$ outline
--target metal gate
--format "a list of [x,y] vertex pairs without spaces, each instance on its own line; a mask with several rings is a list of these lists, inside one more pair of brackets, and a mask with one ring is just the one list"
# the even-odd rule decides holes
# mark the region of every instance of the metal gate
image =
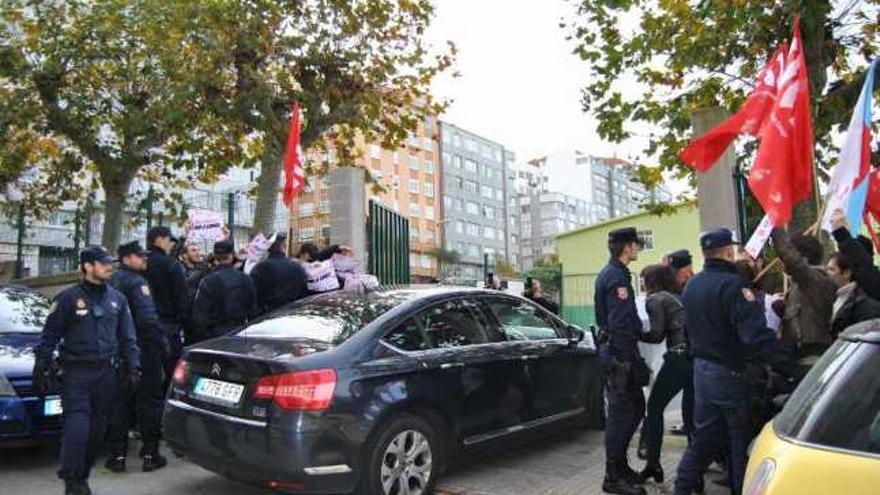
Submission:
[[368,232],[368,250],[369,254],[368,263],[370,273],[376,276],[381,284],[410,284],[409,241],[409,221],[406,217],[375,201],[369,201]]

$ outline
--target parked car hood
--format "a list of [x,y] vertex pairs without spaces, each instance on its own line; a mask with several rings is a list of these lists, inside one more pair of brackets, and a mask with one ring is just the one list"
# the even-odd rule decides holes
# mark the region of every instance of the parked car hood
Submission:
[[23,377],[31,375],[34,363],[34,348],[40,340],[40,334],[18,334],[14,333],[12,334],[0,334],[0,373],[10,377]]

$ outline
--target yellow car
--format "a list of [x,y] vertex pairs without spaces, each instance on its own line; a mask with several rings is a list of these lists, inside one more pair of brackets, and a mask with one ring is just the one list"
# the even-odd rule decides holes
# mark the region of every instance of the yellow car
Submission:
[[746,474],[744,495],[880,495],[880,319],[856,325],[844,332],[807,375],[772,422],[768,423],[754,443]]

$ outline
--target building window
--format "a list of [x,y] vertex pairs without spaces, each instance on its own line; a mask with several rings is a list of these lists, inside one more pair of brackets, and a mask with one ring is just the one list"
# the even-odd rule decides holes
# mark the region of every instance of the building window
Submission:
[[457,176],[454,178],[454,182],[456,186],[458,189],[462,189],[464,187],[464,183],[462,178]]
[[425,254],[420,255],[421,261],[421,267],[426,269],[430,269],[432,266],[432,261],[430,256]]
[[396,190],[399,188],[400,182],[399,176],[395,175],[392,178],[392,184],[391,182],[392,190]]
[[408,159],[409,161],[409,166],[411,170],[418,171],[419,169],[419,162],[418,157],[411,155],[410,155]]
[[446,168],[452,167],[452,157],[448,152],[444,152],[443,155],[443,163],[444,167],[448,167]]
[[411,216],[415,217],[419,217],[421,215],[421,211],[420,206],[418,203],[411,203],[410,206],[410,210]]
[[410,256],[410,266],[413,267],[417,267],[418,265],[418,255],[411,253]]
[[490,227],[486,226],[488,227],[484,227],[484,237],[488,239],[493,240],[495,239],[495,232],[494,228]]
[[303,242],[310,241],[314,240],[315,228],[310,227],[300,229],[300,241]]
[[450,144],[452,140],[452,133],[448,131],[446,131],[441,128],[441,136],[444,144]]
[[417,194],[419,193],[419,181],[416,179],[410,179],[409,182],[409,192]]
[[306,217],[314,215],[314,203],[302,203],[299,207],[299,217]]
[[487,185],[482,185],[481,188],[481,194],[483,197],[491,199],[493,196],[493,188]]
[[462,162],[463,160],[461,156],[455,155],[453,160],[454,166],[457,170],[462,168]]
[[465,223],[460,220],[456,220],[455,223],[455,230],[457,234],[463,234],[464,232],[464,224]]
[[478,192],[478,184],[475,182],[469,180],[465,182],[465,189],[467,193],[473,194],[477,194]]
[[430,220],[434,220],[435,218],[435,211],[434,207],[429,206],[425,208],[425,218]]
[[638,236],[644,243],[644,248],[642,249],[649,251],[654,249],[654,235],[653,230],[649,229],[644,230],[638,230]]
[[320,202],[320,213],[323,214],[329,214],[330,212],[330,204],[328,200],[325,200]]
[[503,201],[503,193],[502,189],[496,189],[495,192],[495,196],[496,200],[501,201]]
[[433,163],[429,161],[425,161],[424,164],[423,168],[425,173],[428,174],[433,174],[434,170]]
[[409,232],[410,234],[410,239],[417,242],[420,240],[420,233],[418,228],[411,227]]
[[445,194],[444,199],[444,208],[448,210],[454,209],[453,208],[454,202],[454,198],[451,197]]
[[466,211],[468,214],[475,215],[479,215],[479,207],[477,203],[468,201],[466,205]]
[[425,183],[424,186],[424,195],[429,198],[433,198],[434,196],[434,189],[433,184],[429,183]]
[[465,170],[468,172],[476,174],[477,172],[477,164],[475,161],[468,159],[467,158],[464,162],[465,166]]
[[374,159],[380,159],[381,155],[381,150],[380,146],[373,144],[374,145],[370,145],[370,157]]
[[468,223],[467,226],[467,234],[474,237],[479,236],[479,225],[475,223]]
[[436,240],[436,235],[434,230],[428,230],[426,231],[427,237],[427,242],[433,244]]
[[423,137],[422,141],[422,145],[424,149],[429,151],[433,151],[433,139],[430,137]]
[[462,138],[460,134],[456,133],[454,136],[453,143],[454,143],[454,147],[459,148],[462,146]]
[[469,137],[465,139],[465,149],[472,152],[477,152],[478,150],[478,146],[477,142],[473,139]]

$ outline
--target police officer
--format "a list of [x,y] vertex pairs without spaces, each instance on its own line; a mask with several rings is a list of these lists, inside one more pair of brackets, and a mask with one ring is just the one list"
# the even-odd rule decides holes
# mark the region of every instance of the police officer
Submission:
[[232,266],[235,260],[233,243],[226,241],[220,241],[214,244],[213,252],[217,266],[215,270],[204,278],[200,284],[196,296],[193,311],[194,336],[197,341],[220,336],[246,323],[256,312],[256,295],[251,278]]
[[61,394],[64,422],[59,475],[65,482],[65,493],[69,495],[86,495],[91,493],[87,480],[106,430],[107,419],[118,383],[117,372],[121,368],[123,381],[133,386],[139,379],[140,362],[134,327],[125,296],[106,284],[113,273],[113,258],[100,246],[89,246],[80,253],[80,267],[83,277],[79,283],[66,289],[58,295],[53,304],[43,330],[40,342],[35,349],[34,386],[39,395],[45,395],[48,389],[54,351],[59,347],[60,363],[63,374],[63,388]]
[[772,331],[767,328],[763,306],[746,280],[738,275],[735,260],[734,237],[730,230],[721,228],[707,232],[700,239],[705,262],[703,271],[692,278],[685,288],[683,299],[685,307],[685,324],[694,361],[694,378],[695,400],[694,415],[695,431],[691,442],[679,465],[675,488],[676,494],[689,494],[701,487],[702,475],[725,441],[729,443],[730,472],[733,493],[741,493],[746,464],[746,451],[750,435],[747,387],[743,374],[745,367],[747,346],[757,351],[776,369],[791,377],[796,375],[796,363]]
[[250,274],[256,291],[258,311],[262,314],[273,310],[288,303],[305,297],[308,293],[307,280],[307,275],[304,268],[298,263],[286,257],[286,235],[277,232],[274,243],[270,246],[268,257],[256,265]]
[[643,327],[636,308],[631,274],[627,266],[638,258],[638,254],[643,244],[634,228],[625,228],[609,232],[608,243],[611,259],[596,279],[594,300],[597,322],[602,334],[601,356],[606,369],[608,409],[605,434],[606,468],[603,492],[628,495],[646,494],[644,488],[636,486],[644,481],[628,464],[627,451],[631,439],[644,415],[645,404],[638,364],[642,362],[637,345]]
[[680,290],[682,290],[686,284],[694,275],[692,255],[688,250],[684,249],[672,252],[666,256],[666,263],[674,269],[676,282]]
[[142,275],[147,267],[147,254],[137,240],[120,246],[117,251],[121,267],[110,280],[110,285],[126,296],[134,320],[138,344],[141,351],[141,381],[136,390],[120,387],[119,398],[111,415],[108,436],[110,455],[105,465],[110,471],[123,472],[126,468],[126,460],[129,419],[134,406],[143,444],[140,454],[143,459],[142,470],[147,473],[165,467],[167,460],[159,453],[159,443],[161,436],[161,421],[164,403],[164,362],[168,351],[168,342],[160,326],[157,311],[146,279]]
[[189,312],[189,304],[187,293],[185,269],[179,261],[170,255],[175,246],[176,240],[167,226],[155,226],[148,231],[147,240],[149,251],[147,269],[145,274],[159,317],[160,325],[169,343],[170,351],[164,363],[166,381],[171,375],[183,348],[182,331]]

